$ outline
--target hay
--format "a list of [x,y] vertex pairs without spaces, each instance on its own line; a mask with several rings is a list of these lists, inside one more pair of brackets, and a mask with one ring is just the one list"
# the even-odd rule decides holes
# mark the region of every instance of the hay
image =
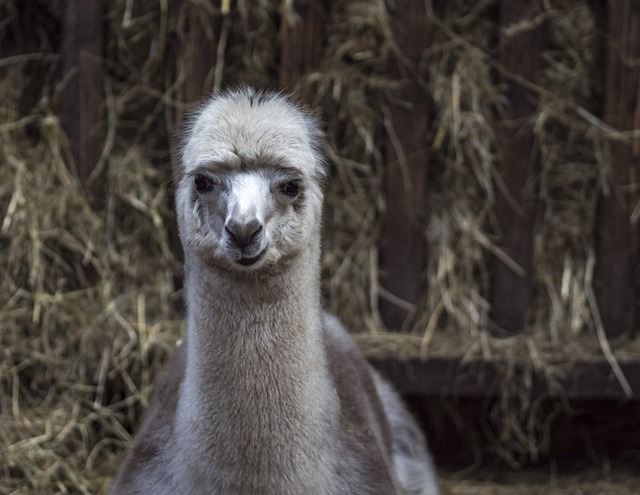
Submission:
[[[38,17],[10,2],[0,2],[0,47],[8,56],[0,60],[0,324],[0,493],[104,493],[139,421],[155,381],[182,331],[181,269],[169,228],[173,221],[169,179],[172,136],[187,107],[183,97],[192,75],[183,52],[193,45],[197,30],[213,48],[198,94],[241,82],[277,87],[280,16],[292,18],[290,1],[184,2],[118,0],[109,4],[105,19],[106,138],[104,153],[91,184],[104,184],[104,201],[92,205],[78,180],[69,145],[58,120],[64,76],[60,75],[57,34],[63,13],[61,3],[49,2]],[[427,269],[428,286],[418,304],[416,322],[410,334],[387,333],[379,314],[378,247],[383,213],[384,145],[390,131],[389,100],[396,83],[388,77],[394,57],[391,15],[383,0],[331,1],[320,68],[303,76],[295,92],[324,118],[336,178],[328,191],[324,221],[323,290],[327,307],[341,317],[370,356],[451,356],[508,361],[503,397],[488,412],[485,428],[493,442],[487,447],[515,467],[545,456],[545,416],[528,384],[531,373],[543,373],[551,392],[561,394],[560,382],[575,356],[600,358],[603,349],[595,334],[593,308],[588,299],[593,258],[595,203],[606,159],[609,130],[594,118],[600,90],[594,82],[600,62],[592,47],[598,26],[589,2],[545,1],[546,11],[526,25],[539,25],[545,34],[544,69],[537,87],[541,98],[534,126],[541,159],[535,187],[537,206],[534,253],[535,307],[532,327],[525,335],[501,340],[490,336],[488,256],[506,257],[494,246],[490,226],[496,180],[495,123],[503,103],[496,82],[496,0],[428,3],[434,38],[417,69],[434,104],[433,128],[425,140],[431,148]],[[638,357],[633,345],[611,351],[616,359]]]
[[[104,493],[121,454],[130,441],[129,431],[137,425],[155,377],[159,374],[180,333],[179,298],[172,281],[179,267],[170,249],[167,220],[172,217],[167,196],[168,170],[153,165],[154,149],[167,133],[158,132],[158,112],[145,112],[150,122],[131,131],[129,116],[161,100],[163,95],[130,77],[131,87],[124,91],[116,76],[118,63],[125,67],[123,56],[111,59],[109,114],[113,153],[108,156],[101,179],[105,184],[104,206],[94,211],[77,179],[69,146],[54,109],[60,84],[46,85],[53,79],[35,80],[42,72],[21,61],[4,66],[0,78],[3,103],[0,113],[1,228],[0,345],[0,469],[1,493]],[[22,87],[37,87],[36,104],[25,108]],[[16,10],[9,19],[19,28],[24,20]],[[143,151],[135,144],[149,139],[150,146]],[[167,160],[166,140],[160,160]],[[27,36],[27,31],[14,34]]]
[[[555,412],[543,412],[537,394],[532,391],[532,374],[544,376],[550,396],[563,397],[562,380],[571,373],[573,361],[608,358],[622,386],[628,388],[614,356],[624,357],[621,349],[611,350],[605,336],[597,331],[591,283],[593,277],[596,210],[609,136],[587,116],[597,114],[600,94],[597,72],[602,63],[594,46],[598,37],[597,14],[589,2],[547,2],[541,14],[503,30],[541,28],[545,42],[541,80],[528,84],[539,96],[534,132],[540,155],[540,171],[530,185],[537,202],[533,270],[535,296],[532,326],[521,335],[508,339],[496,338],[489,332],[490,322],[488,296],[490,288],[489,255],[517,268],[494,243],[491,224],[497,178],[495,129],[503,104],[501,90],[496,84],[496,73],[505,72],[499,64],[496,42],[502,28],[494,22],[496,1],[473,2],[461,0],[429,4],[429,15],[434,27],[433,44],[425,51],[421,65],[435,109],[432,132],[427,138],[432,150],[429,198],[427,289],[422,296],[412,336],[369,336],[359,339],[369,354],[401,356],[464,356],[464,360],[498,360],[504,367],[499,400],[489,409],[483,431],[492,441],[486,448],[516,468],[544,457],[549,446],[545,431]],[[636,347],[625,356],[633,357]]]
[[588,2],[559,2],[545,26],[551,43],[543,55],[546,64],[541,83],[546,91],[541,98],[535,130],[539,141],[541,170],[538,183],[538,218],[534,243],[534,271],[536,276],[538,300],[536,306],[536,330],[556,341],[571,339],[592,329],[592,316],[586,297],[587,263],[590,253],[594,253],[596,205],[600,190],[600,168],[594,148],[594,139],[600,137],[591,130],[588,122],[575,118],[574,107],[579,106],[595,113],[598,89],[594,83],[599,62],[594,47],[597,30],[595,15]]
[[330,160],[335,168],[334,179],[327,194],[323,236],[324,253],[323,262],[323,287],[328,309],[338,315],[349,328],[358,333],[378,333],[382,325],[378,310],[378,260],[379,220],[382,208],[381,187],[383,175],[383,153],[379,144],[384,141],[384,122],[379,118],[380,110],[387,107],[386,96],[391,86],[387,73],[390,60],[389,38],[390,34],[390,18],[384,2],[378,1],[333,2],[328,26],[326,48],[318,71],[308,74],[299,84],[298,93],[315,108],[322,109],[330,147]]
[[479,2],[442,3],[442,12],[430,12],[435,28],[433,44],[425,54],[425,70],[429,73],[430,89],[436,110],[431,139],[435,173],[430,176],[429,223],[426,235],[429,248],[427,279],[433,290],[427,290],[416,325],[431,331],[462,332],[476,340],[487,331],[489,306],[486,297],[489,281],[487,258],[493,246],[488,233],[488,219],[494,199],[495,151],[495,136],[493,124],[499,105],[499,93],[493,81],[488,59],[491,55],[495,26],[486,14],[495,2]]
[[[3,217],[0,238],[3,246],[0,300],[0,349],[0,389],[2,490],[44,493],[57,492],[99,493],[111,474],[116,451],[125,447],[130,439],[127,430],[136,424],[147,399],[153,379],[172,350],[181,325],[176,316],[177,296],[173,288],[173,270],[177,267],[168,245],[166,220],[168,215],[166,179],[147,160],[135,152],[109,157],[106,206],[102,211],[93,211],[73,172],[65,136],[56,118],[42,109],[22,118],[21,126],[5,106],[0,127],[2,190]],[[27,76],[21,71],[13,71],[2,83]],[[3,84],[4,95],[12,90]]]

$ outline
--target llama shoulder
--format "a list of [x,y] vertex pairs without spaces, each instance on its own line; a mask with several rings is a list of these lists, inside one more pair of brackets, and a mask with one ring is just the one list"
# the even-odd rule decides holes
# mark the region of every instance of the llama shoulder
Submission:
[[324,320],[325,345],[327,352],[327,359],[330,373],[339,398],[342,420],[354,435],[360,436],[361,445],[369,445],[370,451],[366,454],[370,458],[378,458],[386,465],[391,454],[392,434],[378,390],[373,370],[353,340],[340,322],[335,316],[325,313]]

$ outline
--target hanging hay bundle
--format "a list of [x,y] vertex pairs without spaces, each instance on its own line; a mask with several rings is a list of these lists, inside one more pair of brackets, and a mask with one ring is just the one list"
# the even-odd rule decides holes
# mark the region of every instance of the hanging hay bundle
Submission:
[[335,176],[327,195],[327,205],[324,220],[323,252],[324,286],[329,310],[337,314],[349,328],[356,332],[378,333],[382,325],[378,313],[378,258],[379,220],[382,207],[380,193],[383,176],[383,158],[384,122],[380,117],[387,105],[386,100],[391,84],[387,75],[390,59],[390,17],[385,3],[378,0],[348,2],[333,2],[326,36],[327,40],[319,69],[307,75],[300,83],[299,92],[313,107],[321,110],[328,134],[330,160],[335,169]]
[[495,5],[495,1],[473,2],[458,1],[439,4],[441,11],[430,12],[434,27],[434,41],[425,54],[424,69],[428,72],[435,113],[431,146],[434,159],[434,172],[430,177],[428,241],[429,255],[427,274],[428,285],[417,327],[426,332],[426,339],[430,342],[435,331],[445,332],[459,352],[459,341],[454,335],[471,342],[480,342],[480,337],[488,328],[488,308],[487,298],[489,278],[487,260],[490,251],[493,247],[487,232],[489,217],[494,199],[495,147],[494,119],[499,107],[499,93],[495,85],[489,61],[494,49],[495,25],[488,14]]
[[[525,337],[500,353],[509,360],[498,402],[491,408],[486,429],[492,439],[491,449],[513,466],[519,467],[530,461],[536,462],[549,452],[549,426],[564,407],[561,380],[572,371],[573,360],[568,358],[569,354],[589,359],[600,355],[586,331],[592,329],[592,317],[587,294],[593,274],[596,205],[600,184],[600,172],[594,149],[594,141],[600,142],[601,134],[577,114],[577,107],[593,111],[597,101],[597,54],[593,48],[597,29],[594,11],[588,2],[558,2],[542,14],[544,38],[549,41],[543,53],[543,69],[538,82],[539,101],[535,129],[539,150],[539,172],[535,186],[537,201],[537,218],[534,235],[534,255],[533,270],[536,290],[533,328]],[[533,373],[546,379],[548,395],[561,399],[550,408],[544,404],[544,397],[533,391]]]
[[590,123],[577,115],[576,107],[595,113],[598,103],[597,70],[601,63],[595,50],[597,31],[595,15],[589,2],[558,2],[545,25],[549,46],[543,55],[545,64],[540,83],[545,91],[541,94],[536,130],[540,148],[540,171],[538,183],[538,219],[534,244],[534,269],[538,286],[538,298],[535,328],[540,338],[566,342],[592,327],[591,313],[586,296],[585,285],[592,276],[595,238],[596,203],[600,190],[600,168],[595,147],[599,143],[600,134]]

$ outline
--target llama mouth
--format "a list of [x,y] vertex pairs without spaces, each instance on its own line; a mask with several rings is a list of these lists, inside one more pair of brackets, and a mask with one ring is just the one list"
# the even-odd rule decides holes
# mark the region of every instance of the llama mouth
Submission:
[[253,265],[259,261],[264,255],[267,249],[266,246],[263,250],[256,255],[252,257],[246,257],[243,255],[240,259],[236,260],[237,263],[243,266],[249,266]]

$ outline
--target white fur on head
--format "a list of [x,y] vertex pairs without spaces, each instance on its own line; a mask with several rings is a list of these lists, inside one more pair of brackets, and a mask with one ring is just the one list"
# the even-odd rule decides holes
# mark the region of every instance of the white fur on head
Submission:
[[243,271],[276,266],[280,260],[289,259],[306,247],[314,236],[319,225],[322,199],[322,183],[327,172],[321,150],[322,135],[315,120],[287,97],[276,93],[256,92],[251,87],[220,94],[207,101],[195,115],[186,134],[176,171],[178,222],[183,245],[186,251],[192,251],[208,265]]
[[178,176],[202,163],[213,162],[236,163],[239,158],[248,164],[269,157],[303,168],[305,173],[320,180],[327,174],[322,149],[324,138],[316,119],[288,97],[280,93],[256,91],[251,86],[219,94],[204,102],[192,117],[183,141],[177,171]]

